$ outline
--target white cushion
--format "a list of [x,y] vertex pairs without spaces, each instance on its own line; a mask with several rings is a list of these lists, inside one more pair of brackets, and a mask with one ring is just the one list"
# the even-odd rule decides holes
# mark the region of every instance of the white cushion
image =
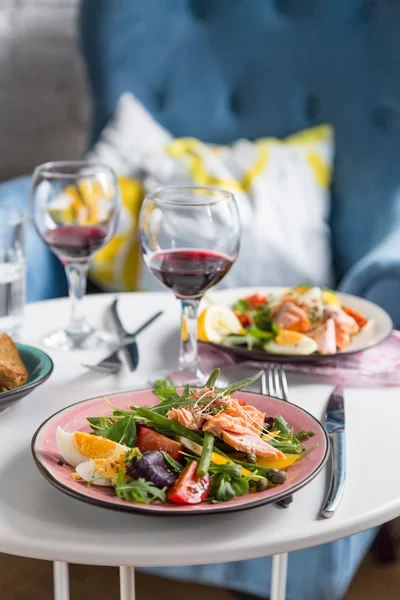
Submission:
[[[160,185],[186,184],[207,185],[229,189],[234,193],[239,207],[243,229],[241,249],[237,262],[218,287],[233,287],[251,285],[295,285],[301,283],[330,286],[333,282],[330,236],[328,221],[330,206],[329,186],[334,152],[333,130],[330,126],[324,125],[301,132],[283,140],[265,138],[255,141],[239,140],[228,146],[212,146],[190,138],[176,139],[158,123],[132,94],[126,93],[120,99],[114,117],[104,130],[100,140],[87,157],[92,160],[99,160],[113,167],[118,174],[142,178],[147,189]],[[140,288],[145,289],[160,289],[160,283],[143,267]]]

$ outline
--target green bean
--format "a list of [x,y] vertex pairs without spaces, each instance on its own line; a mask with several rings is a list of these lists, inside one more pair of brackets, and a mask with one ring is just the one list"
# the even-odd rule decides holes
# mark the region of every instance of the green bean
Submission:
[[217,380],[220,374],[220,369],[218,368],[216,368],[210,375],[204,387],[206,388],[210,388],[214,387]]
[[298,454],[298,455],[302,454],[302,451],[303,447],[283,442],[279,442],[273,439],[269,439],[268,442],[270,445],[279,450],[285,454]]
[[213,452],[214,439],[214,435],[210,432],[206,431],[204,435],[203,447],[201,456],[197,471],[197,476],[201,477],[205,476],[208,472],[210,465],[212,452]]
[[231,394],[236,391],[240,390],[250,385],[258,379],[263,373],[261,370],[258,372],[253,376],[234,383],[230,386],[224,390],[224,395],[226,396]]

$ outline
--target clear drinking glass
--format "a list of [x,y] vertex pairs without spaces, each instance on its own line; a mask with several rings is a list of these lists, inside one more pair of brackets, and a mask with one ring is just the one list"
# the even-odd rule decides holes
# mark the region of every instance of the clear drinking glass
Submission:
[[26,291],[25,233],[26,216],[23,211],[10,207],[1,207],[0,212],[0,331],[15,335],[22,324],[24,310]]
[[62,350],[79,349],[92,349],[111,343],[112,339],[109,333],[92,328],[87,322],[84,314],[82,302],[86,291],[86,284],[90,258],[112,238],[115,232],[120,210],[120,194],[115,174],[109,167],[80,161],[47,162],[35,168],[33,175],[31,191],[32,212],[36,228],[44,241],[65,266],[71,301],[71,315],[67,328],[50,334],[44,340],[45,344],[53,348]]
[[141,249],[146,264],[152,272],[167,288],[171,289],[180,302],[181,312],[181,341],[178,371],[166,374],[176,386],[188,383],[201,385],[205,378],[199,367],[197,345],[197,309],[203,294],[222,279],[233,265],[238,255],[241,231],[238,209],[234,196],[228,191],[204,187],[172,186],[158,189],[148,194],[142,206],[139,221],[139,230]]

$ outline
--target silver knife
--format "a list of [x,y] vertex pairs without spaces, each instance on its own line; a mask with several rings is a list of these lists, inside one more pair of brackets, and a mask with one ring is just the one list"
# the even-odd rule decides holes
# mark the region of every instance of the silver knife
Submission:
[[346,474],[345,428],[344,396],[342,386],[336,386],[329,399],[325,419],[325,427],[329,434],[331,445],[331,476],[328,494],[321,510],[321,516],[325,518],[331,518],[335,513],[343,496],[345,486]]
[[163,311],[160,311],[148,320],[134,332],[127,332],[123,326],[118,313],[117,308],[118,299],[115,299],[110,307],[110,312],[119,340],[123,345],[126,340],[127,344],[123,346],[122,350],[124,353],[127,360],[130,371],[135,371],[138,365],[139,357],[138,345],[135,339],[129,342],[129,338],[134,338],[143,330],[161,315]]

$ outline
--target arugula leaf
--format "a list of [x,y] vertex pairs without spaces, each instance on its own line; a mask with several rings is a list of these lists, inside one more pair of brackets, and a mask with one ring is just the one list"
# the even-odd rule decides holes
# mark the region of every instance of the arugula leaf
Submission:
[[291,430],[288,426],[288,425],[286,421],[281,415],[277,415],[274,419],[274,425],[273,430],[279,430],[282,435],[283,436],[290,437],[291,435]]
[[271,330],[271,324],[272,324],[270,316],[270,308],[268,304],[260,309],[256,312],[253,319],[255,326],[262,330],[269,331]]
[[153,407],[149,410],[162,414],[166,414],[171,408],[186,404],[191,392],[189,384],[185,386],[184,390],[181,396],[177,393],[176,387],[172,386],[170,380],[157,380],[154,391],[155,395],[161,400],[160,404]]
[[87,420],[92,430],[94,435],[105,437],[109,428],[113,425],[113,421],[111,417],[102,416],[98,417],[88,417]]
[[144,504],[149,504],[156,499],[160,500],[162,502],[166,502],[166,487],[162,488],[163,489],[158,488],[151,483],[142,478],[137,479],[130,482],[126,482],[123,480],[124,476],[124,472],[121,470],[118,475],[118,480],[115,489],[117,497],[131,502],[136,502]]
[[182,465],[177,461],[172,458],[167,452],[163,451],[161,451],[165,461],[174,472],[181,472],[183,469],[183,465]]
[[131,447],[135,446],[137,434],[135,420],[133,416],[126,416],[121,419],[117,420],[105,433],[104,437],[118,443]]
[[175,397],[178,396],[175,385],[174,387],[170,380],[166,379],[167,380],[156,380],[155,386],[154,393],[162,402],[171,399],[171,397]]
[[249,311],[249,305],[247,301],[243,299],[240,299],[232,306],[232,310],[241,313],[245,313]]

